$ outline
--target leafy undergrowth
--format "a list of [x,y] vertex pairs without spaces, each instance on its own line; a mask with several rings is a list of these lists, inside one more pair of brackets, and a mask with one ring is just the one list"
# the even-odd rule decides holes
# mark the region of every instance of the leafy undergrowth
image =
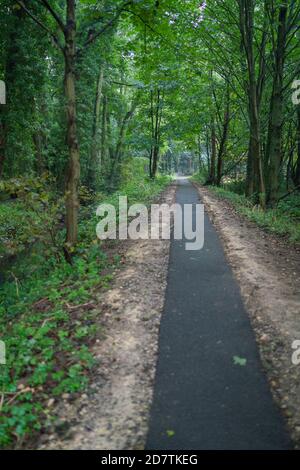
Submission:
[[18,255],[26,250],[32,244],[40,240],[52,251],[57,247],[58,241],[56,238],[58,234],[57,230],[57,226],[62,218],[63,210],[63,199],[52,190],[54,181],[47,173],[38,178],[29,177],[15,178],[0,183],[0,195],[2,199],[0,203],[0,261],[9,257]]
[[[115,267],[122,261],[116,249],[111,250],[111,245],[117,248],[117,242],[100,242],[95,235],[96,220],[94,204],[84,208],[80,225],[80,239],[72,265],[67,264],[56,248],[49,251],[43,240],[24,257],[6,270],[0,290],[0,337],[6,344],[6,365],[0,365],[0,444],[2,448],[20,446],[32,438],[55,420],[52,408],[64,393],[75,394],[81,393],[87,387],[95,363],[91,351],[92,344],[102,335],[99,325],[99,312],[96,307],[96,295],[99,289],[109,289]],[[154,181],[146,180],[140,161],[128,165],[128,174],[123,176],[123,183],[119,191],[109,196],[100,195],[96,202],[106,202],[117,205],[119,195],[127,195],[129,203],[139,202],[147,203],[169,183],[170,179],[165,177],[159,177]],[[63,230],[59,230],[58,239],[63,239]]]
[[229,200],[239,212],[264,229],[270,232],[287,238],[288,241],[292,243],[300,243],[300,195],[292,194],[278,202],[277,208],[264,210],[258,206],[253,204],[249,199],[242,195],[225,189],[212,186],[210,188],[220,198]]

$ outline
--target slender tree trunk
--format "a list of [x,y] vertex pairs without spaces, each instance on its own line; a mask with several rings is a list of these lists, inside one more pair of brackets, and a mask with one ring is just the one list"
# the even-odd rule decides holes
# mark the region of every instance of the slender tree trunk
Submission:
[[103,99],[102,115],[101,134],[101,156],[102,166],[106,160],[106,155],[107,157],[106,151],[106,147],[107,127],[107,98],[104,94]]
[[152,164],[153,158],[154,138],[154,101],[153,90],[151,90],[150,93],[150,107],[151,127],[151,143],[149,159],[149,175],[151,179],[152,177]]
[[278,24],[277,41],[275,55],[275,70],[273,78],[273,86],[270,107],[270,116],[268,137],[267,146],[267,160],[269,164],[268,179],[267,202],[268,206],[274,206],[279,198],[280,175],[280,169],[282,154],[282,137],[283,115],[283,83],[284,63],[286,43],[286,28],[288,4],[288,0],[282,0],[279,12]]
[[288,155],[286,173],[286,188],[288,192],[290,188],[290,183],[292,179],[293,158],[294,154],[294,147],[292,146],[289,151]]
[[211,152],[210,167],[209,176],[207,182],[207,184],[215,184],[216,179],[215,175],[216,171],[217,148],[216,137],[216,133],[215,122],[214,117],[211,122]]
[[198,170],[199,174],[202,168],[202,160],[201,156],[202,158],[201,151],[201,138],[200,133],[197,137],[197,142],[198,152],[197,150],[198,156]]
[[36,131],[33,135],[33,140],[35,148],[36,160],[36,170],[39,175],[43,173],[45,166],[44,168],[43,153],[43,136],[40,130]]
[[151,124],[152,132],[151,130],[152,140],[150,154],[150,160],[149,164],[150,172],[150,177],[155,178],[157,172],[158,166],[160,146],[160,133],[162,114],[162,95],[160,89],[157,89],[156,97],[156,101],[155,112],[154,109],[154,95],[152,90],[151,93]]
[[[247,165],[248,172],[247,177],[247,188],[246,192],[248,196],[252,195],[253,193],[257,195],[266,193],[265,192],[261,159],[260,127],[259,118],[259,111],[257,105],[256,85],[252,78],[250,85],[249,102],[250,124],[249,152],[248,157],[249,161]],[[256,72],[253,71],[251,74]]]
[[[4,122],[0,122],[0,178],[2,177],[3,169],[5,158],[5,146],[6,135],[5,126]],[[1,114],[2,114],[2,110],[0,108],[0,117],[2,117]]]
[[210,168],[211,154],[211,150],[210,133],[208,128],[206,128],[206,140],[205,145],[206,145],[207,163],[207,171],[209,174]]
[[137,105],[137,100],[135,100],[132,104],[131,109],[127,112],[122,121],[119,133],[119,135],[116,147],[115,158],[118,162],[120,159],[121,155],[122,147],[124,143],[125,134],[129,124],[135,112]]
[[298,105],[297,110],[297,159],[296,163],[294,176],[293,180],[296,187],[300,186],[300,105]]
[[157,171],[158,165],[159,153],[159,149],[157,146],[154,148],[153,155],[152,169],[151,176],[153,178],[155,178]]
[[120,162],[123,144],[124,143],[124,139],[128,125],[132,117],[133,116],[137,105],[137,101],[135,101],[132,105],[131,109],[126,113],[120,125],[118,140],[116,145],[116,149],[114,153],[114,156],[112,164],[110,178],[111,182],[113,180],[117,165]]
[[254,0],[239,0],[240,29],[241,33],[243,46],[246,54],[248,75],[248,103],[250,130],[247,167],[246,190],[246,195],[251,196],[254,192],[258,200],[258,195],[261,194],[260,201],[264,206],[264,196],[265,190],[261,157],[260,133],[259,110],[259,103],[262,90],[260,88],[260,81],[256,79],[256,72],[254,50]]
[[67,113],[67,140],[69,160],[66,177],[66,188],[65,192],[66,206],[66,255],[70,260],[70,254],[74,245],[76,244],[78,236],[78,212],[79,208],[78,189],[80,174],[80,169],[79,148],[77,136],[76,101],[75,78],[75,53],[76,27],[75,0],[67,0],[67,22],[65,34],[65,48],[64,52],[65,62],[65,90]]
[[158,138],[159,130],[159,117],[160,97],[160,91],[158,88],[157,93],[157,98],[155,116],[155,120],[154,141],[153,157],[152,166],[152,173],[151,171],[152,178],[155,178],[157,172],[157,168],[159,155],[159,136]]
[[229,128],[230,116],[230,93],[228,84],[227,83],[226,97],[226,101],[224,114],[223,129],[220,145],[218,154],[217,169],[217,185],[220,186],[222,177],[223,167],[223,161],[226,149],[227,140]]
[[108,163],[109,169],[114,157],[114,151],[112,139],[111,119],[109,101],[107,97],[106,100],[106,114],[105,112],[106,120],[106,152],[109,157],[109,161]]
[[93,120],[92,137],[91,150],[88,177],[88,181],[90,186],[95,190],[96,182],[96,178],[97,172],[100,168],[101,164],[101,150],[99,153],[99,139],[100,115],[101,101],[103,84],[104,74],[104,70],[102,65],[100,69],[97,81],[96,96],[95,95],[94,110]]

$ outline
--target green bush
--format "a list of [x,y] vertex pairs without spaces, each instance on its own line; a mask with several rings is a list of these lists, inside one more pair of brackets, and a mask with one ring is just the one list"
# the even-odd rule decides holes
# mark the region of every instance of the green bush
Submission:
[[240,195],[244,195],[245,193],[246,182],[245,179],[237,179],[235,180],[233,179],[223,183],[222,186],[225,190],[236,193]]
[[63,206],[63,198],[53,191],[53,181],[46,173],[43,177],[37,178],[22,178],[7,180],[0,183],[0,191],[4,191],[15,198],[0,202],[0,259],[8,256],[17,255],[26,250],[35,242],[40,241],[45,245],[45,253],[52,255],[54,250],[57,253],[61,250],[62,240],[59,240],[59,232],[57,228],[61,220],[64,211]]
[[201,183],[199,184],[204,184],[207,180],[208,178],[208,174],[207,169],[202,169],[202,170],[194,174],[191,179],[196,182]]

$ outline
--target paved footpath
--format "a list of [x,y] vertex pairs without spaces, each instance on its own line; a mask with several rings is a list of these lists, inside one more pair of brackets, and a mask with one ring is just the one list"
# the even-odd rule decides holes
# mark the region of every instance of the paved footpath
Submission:
[[[171,248],[167,290],[159,340],[159,353],[149,431],[146,448],[159,450],[244,449],[288,449],[292,447],[279,411],[273,401],[260,361],[253,331],[242,303],[240,292],[226,259],[215,229],[205,215],[205,238],[204,249],[197,251],[185,251],[185,241],[172,241]],[[188,180],[179,179],[176,197],[179,204],[200,202],[198,193]]]

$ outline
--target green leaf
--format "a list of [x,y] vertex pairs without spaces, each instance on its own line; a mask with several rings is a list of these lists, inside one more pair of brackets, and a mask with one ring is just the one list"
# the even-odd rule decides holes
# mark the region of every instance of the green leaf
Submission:
[[237,356],[233,356],[233,359],[234,365],[244,366],[247,364],[247,360],[248,359]]

